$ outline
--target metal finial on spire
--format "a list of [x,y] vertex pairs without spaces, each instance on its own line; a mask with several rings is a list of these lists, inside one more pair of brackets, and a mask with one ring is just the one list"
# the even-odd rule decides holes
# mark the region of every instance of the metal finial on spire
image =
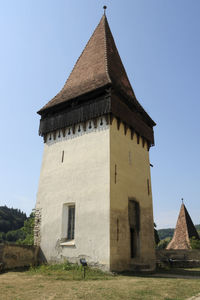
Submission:
[[184,199],[182,198],[181,197],[182,203],[183,204],[184,203]]
[[106,13],[107,6],[103,6],[104,12],[104,16]]

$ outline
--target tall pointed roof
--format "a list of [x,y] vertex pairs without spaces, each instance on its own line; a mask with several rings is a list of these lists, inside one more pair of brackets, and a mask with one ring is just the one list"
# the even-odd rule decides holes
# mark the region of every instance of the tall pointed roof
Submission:
[[75,65],[70,75],[61,91],[38,112],[41,116],[40,123],[39,134],[45,137],[47,133],[62,129],[97,118],[103,115],[110,116],[110,121],[113,116],[120,122],[129,127],[132,133],[135,132],[148,142],[148,147],[154,145],[154,137],[153,128],[156,124],[146,112],[137,100],[120,57],[111,32],[109,26],[106,16],[104,14]]
[[184,204],[182,204],[181,207],[176,226],[174,234],[172,239],[170,243],[168,244],[167,249],[189,249],[191,248],[190,243],[190,238],[194,237],[199,240],[199,236],[196,229],[188,212]]
[[39,113],[49,108],[60,104],[72,99],[79,97],[79,96],[106,86],[112,86],[119,90],[134,102],[135,106],[146,115],[146,113],[136,99],[135,95],[130,83],[116,46],[106,17],[104,14],[99,23],[75,65],[70,75],[61,91],[38,112]]

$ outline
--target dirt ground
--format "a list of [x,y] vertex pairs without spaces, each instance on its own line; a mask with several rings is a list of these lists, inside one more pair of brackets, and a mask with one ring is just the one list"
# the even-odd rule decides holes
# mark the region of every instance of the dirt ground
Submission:
[[31,300],[36,299],[40,300],[67,299],[85,299],[89,300],[112,299],[157,300],[179,300],[188,298],[198,294],[200,291],[200,279],[172,278],[163,278],[124,276],[117,276],[108,280],[87,280],[71,281],[61,277],[55,277],[40,275],[32,275],[27,272],[9,272],[0,275],[0,300]]

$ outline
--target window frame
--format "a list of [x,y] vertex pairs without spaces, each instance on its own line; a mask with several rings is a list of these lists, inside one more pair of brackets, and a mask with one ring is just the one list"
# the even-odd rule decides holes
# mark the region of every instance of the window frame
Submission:
[[[62,215],[62,222],[61,237],[61,241],[60,245],[63,246],[75,246],[75,231],[76,213],[76,206],[74,202],[69,202],[71,203],[65,203],[63,204]],[[70,215],[71,208],[74,208],[74,210],[72,213],[73,215],[71,221],[70,220]],[[69,232],[71,229],[70,235],[69,237]],[[70,227],[72,228],[69,228]]]
[[75,205],[69,205],[68,208],[68,217],[67,234],[67,238],[68,242],[70,240],[74,240],[75,234]]

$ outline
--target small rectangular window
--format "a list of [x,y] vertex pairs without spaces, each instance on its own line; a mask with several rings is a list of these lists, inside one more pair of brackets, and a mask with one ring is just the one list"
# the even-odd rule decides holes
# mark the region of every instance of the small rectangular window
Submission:
[[115,163],[115,175],[114,173],[115,179],[115,185],[117,181],[117,165]]
[[117,217],[117,241],[119,241],[119,219]]
[[147,179],[147,187],[148,195],[150,195],[150,186],[149,179]]
[[132,165],[132,154],[130,150],[129,153],[128,157],[129,161],[129,165]]
[[68,223],[67,238],[68,240],[72,240],[74,239],[74,235],[75,219],[75,205],[71,206],[69,206],[68,209]]
[[63,164],[64,158],[64,151],[62,151],[62,157],[61,161]]
[[62,242],[66,242],[71,241],[75,239],[75,203],[66,203],[63,205],[62,220],[62,227],[61,238]]

